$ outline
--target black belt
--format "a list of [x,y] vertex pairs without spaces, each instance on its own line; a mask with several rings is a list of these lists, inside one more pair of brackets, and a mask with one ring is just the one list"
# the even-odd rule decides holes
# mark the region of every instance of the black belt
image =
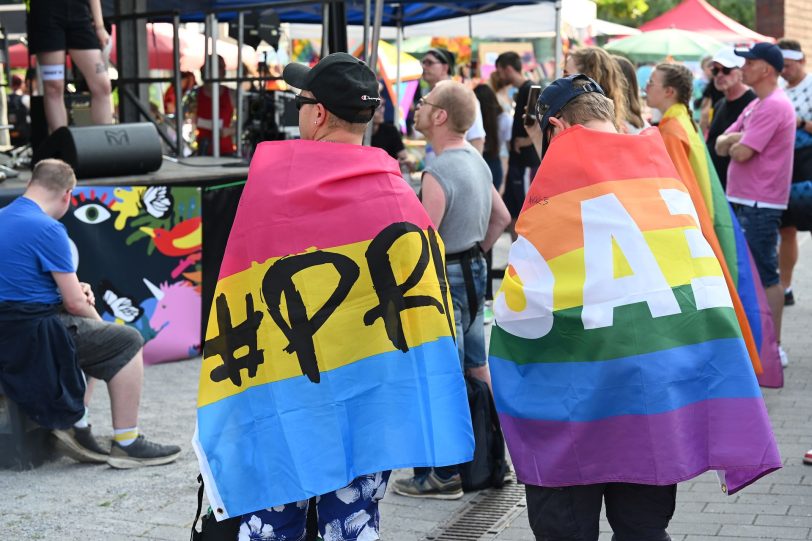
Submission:
[[[469,326],[474,323],[478,309],[478,299],[471,269],[471,261],[478,256],[482,255],[482,251],[478,242],[472,247],[465,251],[446,255],[446,263],[453,262],[460,262],[462,269],[468,302],[470,319]],[[461,338],[457,337],[458,341]]]
[[467,258],[474,257],[482,253],[479,243],[477,243],[469,249],[465,251],[446,255],[446,261],[461,261]]

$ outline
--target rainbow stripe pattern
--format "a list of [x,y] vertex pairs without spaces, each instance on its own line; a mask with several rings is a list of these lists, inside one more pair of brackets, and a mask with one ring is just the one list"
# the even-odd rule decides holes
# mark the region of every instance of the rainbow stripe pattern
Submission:
[[493,328],[489,359],[497,408],[517,475],[522,482],[546,487],[618,482],[664,485],[684,481],[708,470],[719,470],[724,490],[732,493],[782,465],[723,267],[705,235],[708,218],[699,214],[687,187],[680,181],[656,129],[640,135],[605,134],[576,126],[555,137],[531,186],[517,224],[518,239],[511,248],[508,269],[494,304],[497,325]]
[[197,428],[193,442],[217,520],[320,495],[343,487],[357,476],[395,468],[457,464],[473,459],[473,439],[467,396],[455,343],[453,310],[446,281],[443,246],[421,204],[401,176],[397,163],[377,148],[308,141],[264,142],[255,152],[222,263],[206,335],[199,390]]
[[[683,105],[677,104],[668,109],[658,127],[662,135],[667,149],[683,182],[696,184],[711,221],[733,283],[741,301],[760,361],[761,371],[757,371],[758,382],[766,387],[783,387],[783,375],[771,312],[751,254],[737,219],[729,205],[705,144],[694,127],[691,118]],[[698,207],[702,204],[698,201],[694,201]]]

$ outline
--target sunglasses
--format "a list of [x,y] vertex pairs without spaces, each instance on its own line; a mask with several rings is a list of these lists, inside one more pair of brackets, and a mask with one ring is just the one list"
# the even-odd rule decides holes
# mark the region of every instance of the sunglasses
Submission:
[[723,67],[713,67],[711,70],[711,74],[714,76],[718,75],[720,72],[726,75],[730,74],[733,70],[735,68]]
[[320,103],[318,100],[300,95],[296,95],[294,100],[297,110],[301,110],[301,106],[308,104],[314,105]]

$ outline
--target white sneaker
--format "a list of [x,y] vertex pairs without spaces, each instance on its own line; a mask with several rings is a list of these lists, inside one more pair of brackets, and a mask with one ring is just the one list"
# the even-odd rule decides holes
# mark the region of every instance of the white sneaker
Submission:
[[788,357],[786,353],[780,345],[779,347],[779,354],[781,365],[784,368],[788,366]]

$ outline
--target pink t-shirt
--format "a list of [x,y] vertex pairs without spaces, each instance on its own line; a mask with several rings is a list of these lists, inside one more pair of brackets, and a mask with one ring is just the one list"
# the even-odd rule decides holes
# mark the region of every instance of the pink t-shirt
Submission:
[[727,196],[734,199],[766,203],[783,208],[788,204],[793,164],[795,129],[795,115],[793,106],[782,89],[778,88],[765,98],[754,100],[748,104],[736,121],[724,133],[743,132],[741,143],[754,150],[755,154],[748,160],[744,162],[731,161],[728,169]]

